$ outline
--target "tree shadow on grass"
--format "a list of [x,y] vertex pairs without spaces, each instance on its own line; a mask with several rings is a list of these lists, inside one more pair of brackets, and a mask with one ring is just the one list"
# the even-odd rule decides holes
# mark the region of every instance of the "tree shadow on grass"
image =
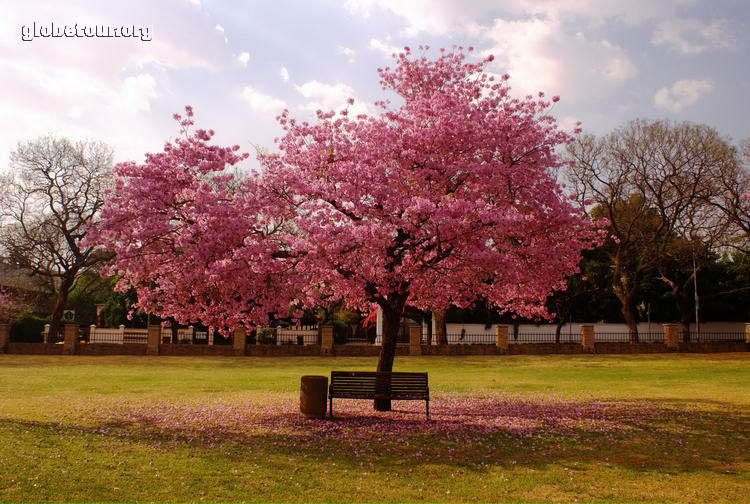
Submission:
[[681,472],[706,471],[725,474],[750,463],[750,408],[713,401],[647,400],[601,400],[575,401],[500,395],[478,396],[444,394],[431,401],[431,419],[425,419],[423,402],[398,402],[392,412],[374,412],[370,401],[335,401],[336,420],[306,420],[299,415],[297,399],[287,395],[273,400],[189,403],[181,404],[169,403],[122,407],[94,412],[83,426],[0,419],[0,424],[37,430],[42,435],[75,434],[117,438],[126,442],[183,445],[209,456],[220,450],[223,457],[272,461],[299,457],[338,465],[382,467],[400,459],[412,466],[443,464],[481,472],[492,466],[542,468],[550,464],[609,464],[641,471]]

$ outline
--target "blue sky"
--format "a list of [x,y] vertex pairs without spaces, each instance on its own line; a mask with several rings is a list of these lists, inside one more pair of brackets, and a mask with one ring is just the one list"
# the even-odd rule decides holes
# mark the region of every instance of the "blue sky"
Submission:
[[[160,150],[165,140],[177,134],[171,115],[187,104],[194,106],[199,126],[216,129],[218,142],[239,144],[251,153],[253,145],[272,150],[280,131],[273,118],[286,106],[296,118],[310,117],[316,108],[340,108],[349,96],[356,98],[359,110],[373,110],[371,103],[381,97],[375,68],[389,64],[390,53],[406,45],[414,48],[424,43],[432,47],[475,46],[477,56],[495,54],[489,72],[510,73],[512,90],[520,95],[540,91],[563,98],[553,110],[563,127],[571,129],[578,119],[587,133],[604,134],[631,118],[659,118],[706,123],[735,140],[750,137],[750,68],[748,64],[750,0],[502,0],[469,2],[413,0],[284,1],[258,2],[195,0],[107,2],[16,2],[0,0],[0,153],[0,169],[17,142],[49,133],[105,141],[114,147],[116,160],[141,160],[144,152]],[[135,38],[38,38],[22,41],[22,26],[96,25],[149,27],[150,42]]]

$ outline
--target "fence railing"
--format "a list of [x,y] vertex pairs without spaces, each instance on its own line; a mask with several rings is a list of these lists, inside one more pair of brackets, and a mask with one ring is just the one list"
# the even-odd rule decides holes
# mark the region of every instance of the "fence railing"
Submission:
[[275,344],[282,345],[314,345],[318,344],[318,330],[312,326],[305,326],[303,327],[277,328],[275,334]]
[[[594,339],[595,337],[595,342],[610,343],[630,343],[630,334],[627,332],[595,332]],[[663,332],[638,332],[638,343],[664,343],[664,336]]]
[[744,332],[725,332],[703,331],[698,332],[690,331],[690,342],[744,342],[746,337]]
[[489,344],[494,345],[496,342],[496,338],[494,334],[480,333],[463,333],[447,333],[446,337],[448,345],[462,345],[485,344]]
[[[254,339],[248,339],[248,344],[295,345],[316,345],[320,344],[317,326],[294,326],[258,329]],[[148,330],[121,326],[117,328],[102,328],[93,326],[79,329],[80,342],[87,343],[132,344],[146,344],[148,339]],[[561,332],[558,339],[554,332],[520,332],[514,335],[511,327],[508,327],[508,344],[582,344],[580,332]],[[684,333],[678,330],[677,336],[678,342],[745,342],[747,337],[745,331],[691,331],[688,338],[684,338]],[[185,328],[179,328],[177,334],[179,343],[216,344],[231,344],[232,338],[219,337],[215,331],[197,330],[192,326]],[[445,334],[448,345],[496,345],[496,336],[495,332],[472,333],[464,331]],[[595,331],[593,340],[597,343],[631,343],[631,338],[627,331]],[[638,333],[638,343],[665,343],[665,331],[644,331]],[[172,343],[172,332],[170,327],[163,327],[161,333],[161,343]],[[438,336],[433,333],[431,339],[425,331],[421,335],[421,344],[438,344]],[[401,344],[409,344],[409,333],[399,333],[397,342]],[[45,341],[50,325],[46,325],[41,335],[41,341]],[[382,336],[378,336],[373,342],[377,345],[382,344]],[[63,334],[57,337],[56,342],[63,342]]]
[[[148,330],[137,328],[127,328],[123,325],[118,328],[101,328],[91,325],[87,342],[92,343],[129,344],[146,344],[148,337]],[[187,328],[178,328],[177,335],[178,342],[183,343],[193,342],[194,337],[197,333],[192,326]],[[171,328],[166,327],[162,327],[161,336],[163,342],[172,342],[172,333]],[[207,334],[204,331],[203,335]]]
[[[558,342],[555,333],[542,332],[536,333],[520,333],[516,335],[509,331],[508,340],[508,344],[554,344]],[[559,339],[559,343],[575,343],[580,344],[580,333],[575,333],[561,332]]]

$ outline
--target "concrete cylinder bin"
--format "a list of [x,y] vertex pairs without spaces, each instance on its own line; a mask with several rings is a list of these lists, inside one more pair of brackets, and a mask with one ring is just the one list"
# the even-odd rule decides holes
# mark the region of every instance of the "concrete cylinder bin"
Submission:
[[327,400],[328,376],[321,376],[310,375],[301,377],[300,398],[300,412],[306,418],[317,418],[322,419],[326,417]]

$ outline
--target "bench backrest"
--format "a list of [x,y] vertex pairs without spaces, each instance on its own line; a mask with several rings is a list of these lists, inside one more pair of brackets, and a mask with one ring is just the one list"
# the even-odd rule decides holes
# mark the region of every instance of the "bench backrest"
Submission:
[[394,372],[337,371],[331,371],[330,389],[334,395],[339,393],[350,394],[377,394],[408,395],[425,394],[428,389],[428,373]]

